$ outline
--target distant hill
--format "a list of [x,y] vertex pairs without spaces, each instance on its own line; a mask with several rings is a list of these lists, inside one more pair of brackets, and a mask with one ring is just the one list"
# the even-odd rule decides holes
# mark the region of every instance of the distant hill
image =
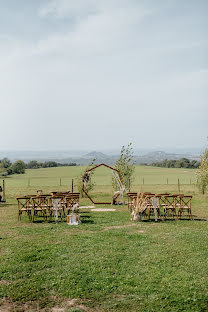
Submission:
[[89,159],[93,158],[100,159],[105,159],[110,157],[104,154],[105,153],[99,152],[94,151],[92,152],[91,152],[83,156],[83,158],[91,158]]
[[187,154],[182,154],[166,153],[162,151],[157,151],[153,152],[150,152],[144,155],[140,156],[135,156],[135,162],[136,164],[140,164],[145,163],[150,164],[154,162],[158,162],[162,161],[166,159],[171,160],[176,160],[184,157],[185,158],[192,160],[200,160],[200,157],[198,156]]
[[[150,152],[144,155],[140,156],[135,155],[133,159],[135,163],[135,164],[139,165],[140,164],[150,164],[154,162],[158,162],[162,161],[166,159],[172,160],[176,160],[184,157],[189,159],[192,160],[199,160],[199,156],[194,156],[187,154],[182,154],[166,153],[162,151],[156,151],[154,152]],[[77,158],[69,158],[61,159],[57,160],[62,163],[69,163],[74,162],[81,165],[86,165],[90,163],[93,159],[96,159],[95,164],[105,163],[111,165],[115,164],[115,162],[119,159],[120,155],[107,155],[103,153],[94,151]]]
[[[8,157],[9,159],[13,161],[21,159],[27,163],[31,160],[35,160],[44,162],[45,161],[55,161],[63,164],[68,163],[75,163],[79,165],[88,165],[92,160],[96,158],[95,164],[105,163],[110,165],[114,165],[117,160],[118,160],[120,156],[119,154],[115,155],[107,155],[101,152],[93,151],[86,154],[84,152],[77,154],[73,154],[69,152],[49,152],[51,153],[43,152],[28,152],[8,153],[4,152],[4,154],[0,155],[0,160],[4,157]],[[200,156],[193,155],[190,153],[180,153],[176,154],[172,153],[167,153],[163,151],[155,151],[151,152],[148,152],[141,155],[135,155],[133,159],[136,165],[143,164],[150,164],[154,162],[160,162],[166,159],[171,160],[176,160],[184,157],[193,160],[200,160]]]

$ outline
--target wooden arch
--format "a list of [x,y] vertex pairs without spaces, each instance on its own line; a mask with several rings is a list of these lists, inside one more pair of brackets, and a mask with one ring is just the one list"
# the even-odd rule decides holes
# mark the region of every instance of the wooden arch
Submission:
[[[110,166],[103,163],[98,165],[97,165],[87,170],[86,173],[89,172],[90,172],[96,169],[101,166],[103,166],[109,168],[109,169],[114,171],[118,174],[118,178],[119,178],[121,184],[122,184],[122,180],[120,174],[120,172],[116,169]],[[82,189],[83,191],[90,200],[94,205],[97,204],[112,204],[112,202],[108,203],[110,202],[95,202],[90,196],[85,189],[84,184],[83,182]]]

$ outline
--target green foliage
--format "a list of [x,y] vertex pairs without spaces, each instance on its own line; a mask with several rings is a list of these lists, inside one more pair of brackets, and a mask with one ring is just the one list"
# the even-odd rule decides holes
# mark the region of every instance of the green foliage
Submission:
[[[81,197],[84,197],[85,195],[82,189],[83,183],[83,177],[85,177],[88,170],[92,168],[96,159],[93,159],[91,163],[83,170],[77,179],[77,186],[78,190],[80,193]],[[88,180],[85,186],[85,189],[87,193],[88,193],[93,190],[96,184],[92,181],[92,177],[94,173],[94,171],[91,171],[89,175],[88,173]]]
[[54,161],[46,161],[48,162],[44,162],[42,167],[44,168],[51,167],[57,167],[57,163]]
[[76,163],[66,163],[64,164],[53,161],[39,162],[35,160],[32,160],[26,165],[27,169],[31,169],[48,168],[54,167],[71,166],[76,166]]
[[12,173],[17,174],[24,174],[25,172],[26,165],[25,164],[22,160],[20,160],[16,161],[15,163],[13,163],[11,167]]
[[208,150],[207,148],[201,156],[201,164],[197,173],[197,184],[199,188],[203,195],[205,193],[208,185]]
[[7,158],[3,158],[0,163],[1,168],[9,168],[11,165],[11,161]]
[[41,166],[40,162],[39,162],[35,160],[31,160],[27,165],[27,169],[36,169],[41,168]]
[[[133,175],[135,170],[135,166],[133,160],[133,152],[132,143],[130,143],[126,146],[128,147],[122,146],[121,151],[120,158],[116,161],[115,168],[116,169],[120,172],[120,177],[121,175],[122,182],[125,187],[126,191],[129,190],[131,185],[133,181]],[[116,180],[114,176],[112,176],[112,185],[114,190],[118,190],[118,185]]]
[[177,160],[172,160],[166,159],[160,162],[155,162],[150,165],[152,166],[168,168],[185,168],[194,169],[199,168],[200,164],[200,162],[195,160],[190,160],[186,158],[182,158]]

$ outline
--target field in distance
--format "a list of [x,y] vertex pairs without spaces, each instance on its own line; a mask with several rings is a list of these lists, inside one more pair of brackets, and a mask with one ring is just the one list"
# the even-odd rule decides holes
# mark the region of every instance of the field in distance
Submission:
[[[39,187],[50,186],[71,186],[72,179],[74,179],[75,185],[78,176],[82,173],[85,167],[79,166],[72,167],[71,166],[67,167],[46,168],[42,169],[28,169],[25,174],[21,175],[13,175],[7,178],[6,177],[6,182],[9,187],[22,186],[22,187],[29,186],[35,186]],[[196,170],[192,169],[176,168],[162,168],[146,166],[136,166],[135,169],[134,180],[132,186],[137,186],[145,184],[149,185],[164,184],[171,184],[176,185],[179,178],[180,184],[194,184],[196,181]],[[104,167],[100,167],[94,171],[93,178],[97,186],[111,186],[111,181],[112,175],[111,170]]]

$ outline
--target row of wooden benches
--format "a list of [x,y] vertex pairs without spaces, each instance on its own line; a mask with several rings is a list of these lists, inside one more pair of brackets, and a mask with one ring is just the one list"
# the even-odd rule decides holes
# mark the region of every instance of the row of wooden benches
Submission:
[[176,194],[171,194],[167,193],[155,194],[148,192],[141,192],[137,193],[131,192],[127,193],[128,197],[128,208],[134,219],[136,215],[147,216],[149,220],[151,214],[155,215],[155,211],[156,209],[157,217],[160,218],[162,214],[162,219],[166,219],[169,215],[177,219],[186,213],[191,220],[192,218],[191,203],[192,199],[192,195]]
[[57,216],[61,219],[72,212],[79,213],[79,201],[80,193],[62,192],[53,192],[49,194],[26,195],[22,197],[17,197],[18,207],[18,220],[20,220],[23,213],[27,215],[31,221],[35,221],[34,220],[37,215],[42,216],[46,220],[47,218],[52,219],[52,217]]

